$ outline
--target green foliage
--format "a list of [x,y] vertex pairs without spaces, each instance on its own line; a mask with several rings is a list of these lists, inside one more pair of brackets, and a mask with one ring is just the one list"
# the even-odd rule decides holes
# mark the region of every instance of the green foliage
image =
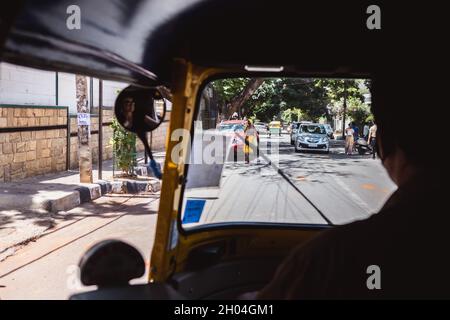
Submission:
[[282,120],[285,122],[290,123],[295,121],[299,121],[306,120],[306,116],[305,116],[304,112],[302,112],[301,108],[291,108],[284,110],[282,114]]
[[212,86],[217,93],[219,102],[223,105],[227,104],[233,98],[243,91],[245,87],[250,80],[249,78],[229,78],[217,80],[212,82]]
[[[287,78],[266,78],[263,83],[244,104],[245,115],[249,118],[256,118],[261,121],[268,122],[274,120],[281,120],[289,122],[293,121],[302,120],[317,121],[321,118],[325,118],[330,121],[333,115],[337,116],[341,115],[344,95],[346,95],[348,101],[354,101],[358,100],[362,103],[364,98],[362,94],[368,91],[364,84],[369,85],[369,81],[365,83],[361,80],[321,79]],[[213,81],[214,88],[218,94],[218,99],[223,105],[227,103],[234,97],[240,94],[245,88],[250,79],[248,78],[236,78]],[[329,108],[330,104],[333,108]]]
[[321,88],[326,90],[328,96],[332,102],[341,102],[345,95],[349,98],[359,98],[363,103],[364,98],[360,88],[363,84],[361,80],[343,79],[321,79],[316,82],[316,87]]
[[267,122],[275,119],[287,121],[296,119],[300,116],[294,116],[294,110],[301,113],[301,119],[306,120],[316,120],[320,117],[327,114],[327,105],[329,101],[325,89],[316,87],[316,81],[311,79],[289,78],[279,78],[275,79],[266,79],[246,104],[246,109],[251,111],[257,118]]
[[353,98],[349,98],[348,105],[347,114],[358,127],[361,127],[373,117],[371,114],[369,106],[361,102],[359,99],[352,97]]
[[133,169],[136,164],[136,136],[135,134],[124,129],[114,117],[111,126],[113,130],[113,136],[111,140],[114,149],[116,162],[117,165],[125,174],[130,176],[133,175]]

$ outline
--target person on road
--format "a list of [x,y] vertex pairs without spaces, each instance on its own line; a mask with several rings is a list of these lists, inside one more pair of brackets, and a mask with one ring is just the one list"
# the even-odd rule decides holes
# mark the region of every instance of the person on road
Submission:
[[[382,165],[398,188],[390,197],[379,212],[366,219],[328,229],[294,249],[279,267],[270,283],[256,294],[257,299],[430,299],[450,299],[450,257],[447,253],[450,240],[448,229],[450,218],[447,201],[449,170],[446,157],[432,157],[422,149],[425,144],[431,149],[439,148],[440,139],[431,139],[426,135],[418,135],[411,140],[410,124],[422,121],[423,113],[410,110],[412,106],[417,107],[428,104],[440,108],[439,112],[445,112],[444,105],[439,103],[440,95],[430,101],[429,95],[421,94],[423,83],[408,75],[404,77],[402,83],[389,77],[372,80],[372,110],[378,127],[372,126],[371,138],[376,138]],[[436,126],[433,136],[445,136],[445,126]],[[420,93],[409,97],[397,93],[408,91]]]
[[354,152],[358,151],[356,150],[356,146],[355,141],[356,143],[359,138],[359,129],[357,125],[355,124],[357,123],[353,123],[352,126],[353,131],[354,129],[353,137],[354,135],[353,151]]
[[369,128],[368,142],[371,146],[372,150],[372,158],[375,159],[376,149],[376,140],[377,130],[377,126],[378,125],[374,124]]
[[354,131],[354,141],[356,141],[359,137],[359,130],[358,126],[354,123],[352,124],[352,128]]
[[345,130],[345,139],[346,137],[345,146],[345,152],[347,155],[351,155],[353,151],[354,143],[354,131],[352,127],[351,122]]
[[367,123],[364,125],[363,132],[363,136],[366,141],[368,141],[369,129],[369,125]]
[[259,158],[259,137],[257,131],[252,122],[249,118],[246,122],[245,131],[245,143],[244,147],[245,163],[249,164],[250,160],[250,153],[254,153],[256,147],[256,158]]

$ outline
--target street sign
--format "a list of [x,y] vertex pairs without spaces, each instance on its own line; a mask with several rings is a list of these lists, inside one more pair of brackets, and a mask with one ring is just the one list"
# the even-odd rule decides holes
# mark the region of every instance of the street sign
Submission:
[[90,126],[90,114],[88,113],[79,113],[77,114],[78,126],[80,126],[85,125]]

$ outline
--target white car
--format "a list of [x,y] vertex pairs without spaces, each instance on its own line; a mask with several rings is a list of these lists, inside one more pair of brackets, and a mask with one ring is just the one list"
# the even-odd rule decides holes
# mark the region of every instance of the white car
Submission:
[[300,124],[297,132],[295,145],[294,146],[296,152],[311,150],[321,151],[329,154],[329,138],[326,131],[324,125],[320,124]]
[[254,126],[258,132],[258,133],[263,134],[267,134],[268,132],[267,127],[269,126],[265,123],[261,122],[255,122]]

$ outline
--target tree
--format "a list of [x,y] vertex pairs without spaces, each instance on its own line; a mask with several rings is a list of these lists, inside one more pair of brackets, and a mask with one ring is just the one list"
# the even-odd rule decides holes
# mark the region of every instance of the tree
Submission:
[[316,120],[322,116],[328,115],[327,104],[330,102],[325,89],[316,87],[316,80],[295,78],[273,78],[269,79],[264,79],[264,83],[259,87],[247,102],[245,108],[262,121],[270,121],[276,118],[281,119],[287,115],[286,110],[300,110],[302,119]]
[[123,128],[120,124],[116,118],[114,118],[110,126],[113,130],[113,135],[111,139],[111,143],[113,146],[114,153],[116,162],[118,167],[124,172],[126,176],[133,176],[134,172],[134,166],[136,166],[136,134],[129,131]]
[[222,111],[227,117],[236,112],[240,113],[242,106],[246,103],[259,87],[263,84],[264,80],[263,78],[234,78],[232,79],[224,79],[213,82],[213,88],[217,91],[219,98],[219,102],[223,107]]
[[229,114],[240,111],[241,108],[261,85],[264,81],[264,79],[260,78],[254,78],[247,82],[247,83],[244,89],[238,94],[234,97],[232,99],[227,110]]
[[[332,116],[343,112],[335,109],[337,104],[343,105],[346,99],[352,98],[363,99],[360,89],[362,82],[358,80],[334,80],[291,78],[236,78],[213,81],[213,85],[223,106],[228,105],[223,111],[228,117],[232,112],[246,110],[241,115],[267,122],[276,119],[290,122],[299,118],[294,116],[294,110],[301,113],[302,120],[317,121],[324,116],[330,122]],[[329,105],[333,106],[330,111]]]
[[332,104],[342,105],[342,111],[334,111],[337,113],[341,114],[343,119],[342,130],[342,134],[344,137],[345,127],[345,121],[347,113],[347,103],[348,99],[353,98],[359,99],[362,103],[365,100],[360,90],[362,84],[361,80],[347,79],[323,79],[318,81],[317,86],[323,88],[327,91],[328,96]]
[[367,105],[363,103],[358,99],[352,97],[352,98],[349,99],[348,116],[351,118],[353,123],[357,126],[361,128],[365,123],[369,121],[371,116],[370,107]]

